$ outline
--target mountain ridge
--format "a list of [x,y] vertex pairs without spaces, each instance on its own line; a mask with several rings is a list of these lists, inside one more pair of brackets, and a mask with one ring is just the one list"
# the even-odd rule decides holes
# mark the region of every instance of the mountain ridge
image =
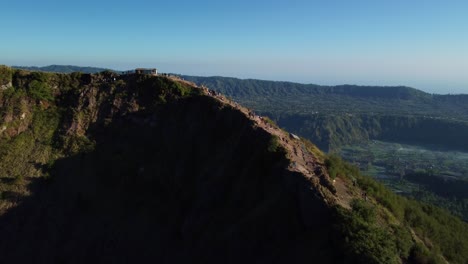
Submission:
[[96,73],[108,70],[110,70],[111,69],[88,66],[83,66],[65,65],[61,65],[51,64],[53,65],[43,66],[11,66],[12,68],[25,70],[32,71],[53,72],[60,73],[70,73],[74,72],[91,73]]
[[[14,85],[1,94],[0,104],[5,113],[2,117],[2,142],[4,146],[0,157],[2,172],[2,200],[1,232],[3,239],[0,248],[4,260],[30,262],[34,258],[42,262],[66,258],[69,248],[80,250],[93,248],[118,253],[106,243],[118,239],[117,247],[128,246],[126,253],[97,255],[76,251],[73,262],[107,258],[119,262],[131,256],[142,261],[147,258],[136,253],[141,252],[153,258],[167,258],[165,251],[175,254],[164,262],[197,258],[212,262],[222,257],[231,256],[230,264],[247,257],[265,262],[274,255],[291,255],[289,246],[279,238],[291,236],[295,244],[302,245],[298,238],[317,228],[310,224],[326,221],[328,213],[321,195],[326,189],[309,188],[311,184],[321,184],[317,181],[308,181],[298,172],[283,166],[287,160],[277,140],[221,97],[204,95],[204,90],[187,86],[187,82],[143,75],[119,76],[109,72],[96,75],[79,74],[65,75],[19,72],[10,81]],[[160,237],[151,235],[155,245],[168,244],[158,249],[143,243],[147,240],[137,237],[142,235],[132,222],[145,227],[150,234],[162,227]],[[267,249],[274,245],[284,247],[288,251],[269,256]],[[55,140],[67,155],[54,154],[54,147],[48,144]],[[263,228],[252,233],[247,230],[257,226],[260,219],[266,223]],[[275,225],[295,227],[275,232]],[[48,240],[48,244],[34,243],[34,237]],[[220,238],[233,247],[217,246]],[[250,142],[249,144],[227,145],[229,141]],[[23,148],[24,141],[41,143],[28,143],[33,149]],[[122,215],[124,222],[107,218]],[[100,221],[112,222],[110,227],[101,226]],[[21,167],[7,161],[15,157]],[[324,210],[324,214],[315,220],[313,215]],[[234,255],[233,248],[241,249],[242,254]],[[268,234],[275,234],[272,241],[265,240]],[[60,155],[54,162],[47,161],[55,155]],[[243,236],[253,241],[245,245]],[[230,229],[238,230],[239,235],[231,234]],[[53,226],[68,226],[62,231]],[[58,112],[56,106],[67,106]],[[94,239],[89,240],[88,233],[93,233]],[[156,222],[153,227],[144,221]],[[132,239],[136,239],[135,245],[129,244]],[[215,218],[218,225],[210,225]],[[22,109],[11,108],[17,104]],[[213,196],[224,203],[219,204]]]
[[[120,75],[110,72],[95,74],[52,74],[0,68],[1,82],[12,84],[0,93],[1,120],[0,183],[1,192],[0,247],[3,259],[18,262],[89,262],[93,260],[117,262],[159,260],[163,262],[194,261],[236,263],[243,261],[266,263],[310,262],[311,258],[322,263],[395,263],[445,259],[461,264],[467,246],[462,237],[467,231],[465,224],[433,207],[425,208],[394,195],[338,159],[327,157],[311,143],[280,129],[272,122],[216,92],[180,79],[145,75]],[[426,233],[428,226],[437,227],[436,235]],[[451,223],[442,230],[442,223]]]

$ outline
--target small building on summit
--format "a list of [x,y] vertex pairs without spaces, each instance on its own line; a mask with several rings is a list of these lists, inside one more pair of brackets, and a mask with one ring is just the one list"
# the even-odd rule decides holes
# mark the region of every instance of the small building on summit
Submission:
[[157,70],[158,69],[152,68],[151,69],[145,68],[137,68],[136,70],[135,68],[135,73],[138,74],[145,74],[154,75],[158,75]]

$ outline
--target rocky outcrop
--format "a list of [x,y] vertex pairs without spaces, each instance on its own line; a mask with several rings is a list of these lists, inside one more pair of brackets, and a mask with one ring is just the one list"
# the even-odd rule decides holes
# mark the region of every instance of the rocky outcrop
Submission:
[[12,87],[12,83],[10,82],[8,82],[8,83],[0,85],[0,89],[3,90],[5,90]]

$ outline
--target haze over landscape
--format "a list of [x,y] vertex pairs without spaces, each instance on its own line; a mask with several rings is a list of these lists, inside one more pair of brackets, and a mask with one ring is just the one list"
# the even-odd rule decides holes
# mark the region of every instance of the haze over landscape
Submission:
[[370,85],[405,85],[433,93],[468,93],[468,48],[468,20],[466,16],[468,5],[467,1],[347,1],[240,1],[230,2],[208,1],[162,1],[140,2],[118,1],[83,1],[77,2],[44,0],[46,1],[13,1],[3,6],[0,21],[3,25],[0,58],[2,64],[24,66],[42,66],[53,64],[92,66],[123,70],[139,67],[157,67],[160,71],[203,76],[226,76],[289,81],[327,85],[347,84]]

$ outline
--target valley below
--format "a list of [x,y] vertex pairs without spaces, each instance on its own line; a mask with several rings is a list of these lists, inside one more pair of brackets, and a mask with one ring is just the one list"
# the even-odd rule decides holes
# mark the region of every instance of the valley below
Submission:
[[379,180],[395,192],[402,195],[438,205],[449,210],[466,221],[468,220],[468,153],[434,148],[380,141],[372,140],[358,144],[344,146],[335,152],[359,168],[362,172]]

